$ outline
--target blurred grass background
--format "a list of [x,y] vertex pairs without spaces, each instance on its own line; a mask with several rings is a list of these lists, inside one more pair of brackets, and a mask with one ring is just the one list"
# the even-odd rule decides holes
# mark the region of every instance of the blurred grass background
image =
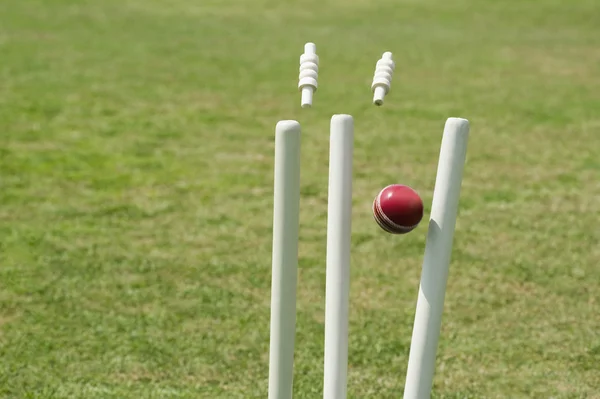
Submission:
[[[600,331],[598,284],[600,277],[600,116],[600,7],[595,0],[521,2],[514,0],[404,1],[144,0],[0,0],[0,396],[13,398],[265,398],[267,393],[274,126],[279,119],[298,119],[303,125],[300,265],[295,386],[295,398],[318,398],[322,392],[325,242],[329,119],[333,113],[352,113],[356,124],[349,380],[348,397],[398,398],[402,395],[427,223],[405,237],[388,236],[373,222],[369,205],[380,188],[391,183],[409,184],[422,194],[429,213],[442,129],[447,116],[465,117],[472,125],[435,377],[434,398],[600,398]],[[320,84],[312,110],[300,110],[297,86],[298,59],[306,41],[315,41],[321,61]],[[381,109],[371,105],[370,84],[376,62],[384,51],[392,51],[397,65],[392,90]]]

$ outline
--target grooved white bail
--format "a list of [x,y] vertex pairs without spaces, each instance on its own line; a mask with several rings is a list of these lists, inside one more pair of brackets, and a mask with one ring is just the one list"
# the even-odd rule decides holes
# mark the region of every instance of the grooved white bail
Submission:
[[373,100],[373,104],[380,106],[383,104],[385,95],[390,91],[392,76],[396,65],[392,59],[392,52],[385,52],[382,57],[377,63],[375,72],[371,88],[374,94]]
[[318,85],[317,83],[319,64],[319,58],[316,52],[316,45],[313,43],[306,43],[304,49],[305,53],[300,56],[299,81],[298,87],[302,94],[301,103],[302,108],[309,108],[312,106],[313,94],[317,89]]

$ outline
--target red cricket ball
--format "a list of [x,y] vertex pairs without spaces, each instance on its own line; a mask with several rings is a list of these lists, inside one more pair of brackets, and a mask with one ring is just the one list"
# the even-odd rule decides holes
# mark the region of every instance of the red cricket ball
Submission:
[[418,193],[409,186],[397,184],[392,184],[382,189],[379,194],[375,197],[373,204],[373,212],[374,218],[381,228],[389,233],[396,234],[404,234],[409,232],[418,226],[423,216],[423,203]]

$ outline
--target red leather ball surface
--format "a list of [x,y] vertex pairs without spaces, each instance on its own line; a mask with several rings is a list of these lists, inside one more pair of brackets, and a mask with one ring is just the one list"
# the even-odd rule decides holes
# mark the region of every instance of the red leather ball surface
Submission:
[[375,198],[373,204],[373,212],[375,220],[383,230],[393,234],[405,234],[416,228],[422,219],[423,215],[423,204],[422,200],[417,192],[409,186],[397,184],[393,184],[383,188]]

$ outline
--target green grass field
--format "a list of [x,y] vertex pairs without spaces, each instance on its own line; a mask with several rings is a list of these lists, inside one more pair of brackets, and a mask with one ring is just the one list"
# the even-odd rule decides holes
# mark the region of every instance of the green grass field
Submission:
[[[9,398],[267,398],[274,126],[279,119],[298,119],[303,125],[300,265],[294,397],[311,399],[321,397],[323,367],[325,255],[329,119],[336,112],[355,116],[353,240],[348,398],[400,398],[403,391],[427,222],[403,238],[385,234],[371,218],[371,201],[381,187],[391,183],[409,184],[422,194],[429,215],[442,130],[447,116],[465,117],[472,123],[434,384],[434,398],[600,398],[600,42],[600,7],[597,0],[486,1],[482,0],[279,1],[263,0],[0,0],[0,397]],[[316,42],[321,60],[320,85],[312,110],[301,110],[297,91],[298,59],[307,40]],[[392,90],[381,109],[371,105],[370,85],[376,61],[386,49],[395,53],[396,69]]]

